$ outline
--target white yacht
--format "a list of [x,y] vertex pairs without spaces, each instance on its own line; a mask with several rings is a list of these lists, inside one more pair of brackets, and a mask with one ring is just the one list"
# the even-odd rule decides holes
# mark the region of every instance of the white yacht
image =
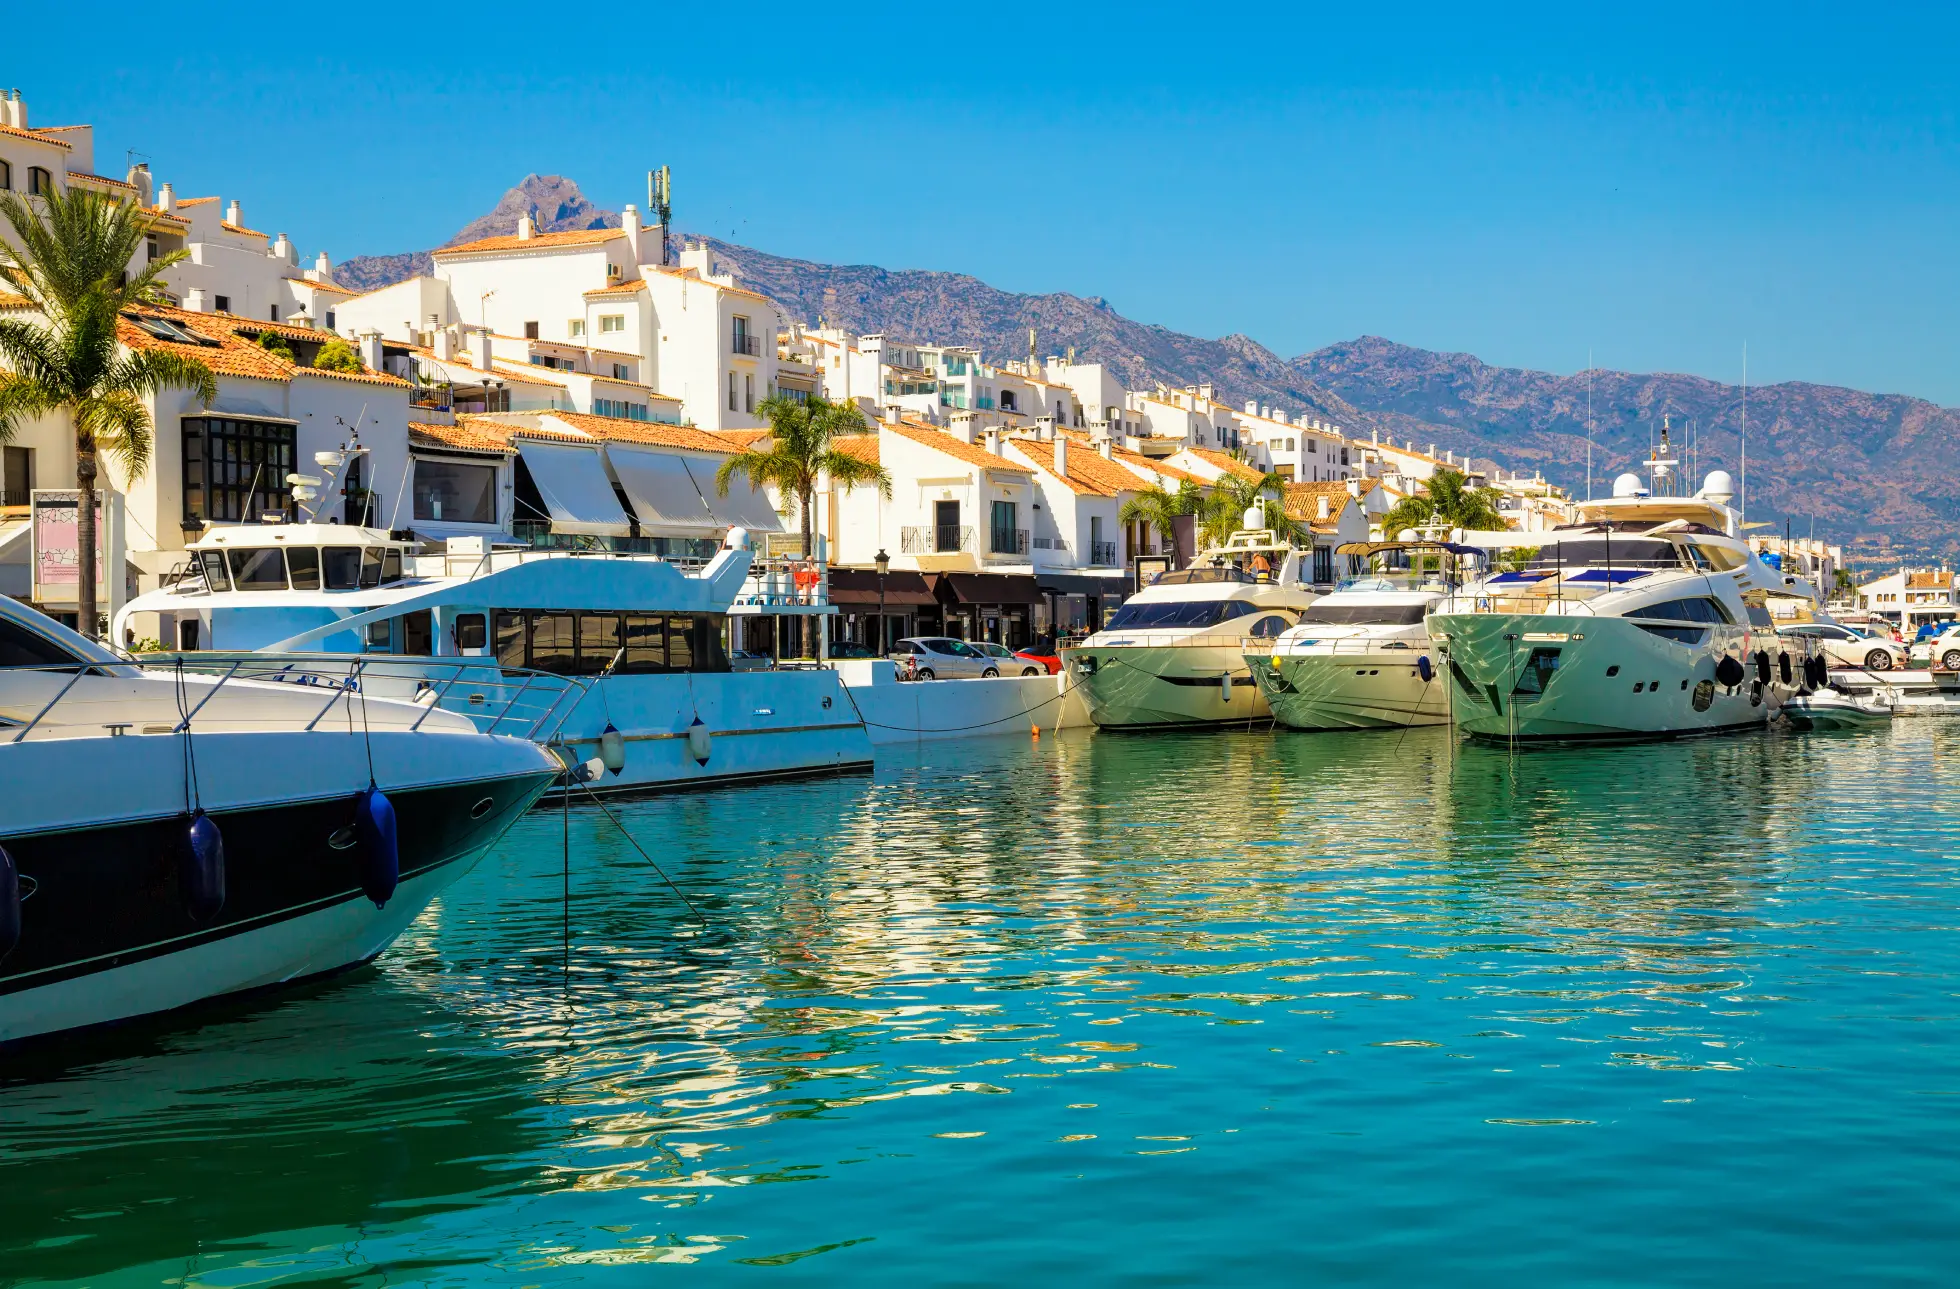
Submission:
[[175,1009],[205,1000],[329,975],[370,961],[519,818],[564,770],[562,760],[522,735],[546,709],[524,704],[499,722],[521,736],[485,731],[461,716],[320,680],[306,687],[137,666],[5,597],[0,597],[0,1045]]
[[1431,541],[1345,543],[1335,553],[1369,560],[1370,572],[1349,579],[1300,613],[1297,624],[1268,645],[1248,643],[1244,660],[1278,724],[1304,730],[1369,729],[1446,724],[1450,718],[1447,688],[1424,621],[1429,608],[1450,593],[1444,568],[1465,557],[1485,554],[1476,548]]
[[869,769],[870,740],[837,673],[828,669],[732,671],[724,635],[730,614],[799,611],[788,577],[755,579],[746,530],[734,528],[714,558],[695,570],[659,556],[494,546],[486,537],[451,537],[440,554],[422,554],[410,535],[349,525],[271,523],[214,528],[193,544],[186,577],[129,602],[115,620],[116,636],[138,614],[154,614],[181,651],[205,671],[251,653],[255,674],[268,674],[267,662],[313,672],[337,665],[349,676],[363,675],[373,692],[431,703],[481,721],[555,686],[567,697],[539,738],[566,746],[573,761],[601,758],[608,769],[593,790],[640,790]]
[[1548,532],[1523,568],[1493,573],[1463,587],[1431,609],[1428,631],[1445,653],[1455,720],[1474,736],[1502,740],[1571,740],[1696,734],[1763,727],[1776,715],[1783,699],[1803,689],[1804,645],[1776,634],[1769,603],[1774,597],[1817,600],[1808,582],[1764,564],[1744,543],[1728,474],[1716,470],[1693,496],[1666,495],[1678,464],[1664,437],[1650,467],[1655,486],[1651,490],[1633,473],[1619,476],[1611,499],[1577,504],[1576,523]]
[[[1275,640],[1316,597],[1301,581],[1301,553],[1269,530],[1250,527],[1234,533],[1225,545],[1205,552],[1188,568],[1162,573],[1119,608],[1106,627],[1063,653],[1063,665],[1082,695],[1092,720],[1101,728],[1132,729],[1239,725],[1270,720],[1271,712],[1244,660],[1251,642]],[[1261,562],[1273,572],[1247,571]],[[1248,512],[1247,523],[1257,522],[1257,510]]]

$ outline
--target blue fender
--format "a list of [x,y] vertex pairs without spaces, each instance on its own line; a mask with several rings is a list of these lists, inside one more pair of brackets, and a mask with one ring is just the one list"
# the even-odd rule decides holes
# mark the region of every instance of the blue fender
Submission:
[[1434,675],[1433,668],[1430,658],[1425,654],[1418,657],[1416,665],[1417,673],[1426,684],[1432,680]]
[[397,888],[400,872],[396,815],[391,802],[377,787],[371,786],[356,799],[356,829],[363,846],[360,865],[362,890],[378,909],[384,906]]
[[226,858],[221,832],[214,820],[199,807],[190,817],[180,858],[180,884],[189,914],[197,922],[210,922],[222,909],[226,899]]

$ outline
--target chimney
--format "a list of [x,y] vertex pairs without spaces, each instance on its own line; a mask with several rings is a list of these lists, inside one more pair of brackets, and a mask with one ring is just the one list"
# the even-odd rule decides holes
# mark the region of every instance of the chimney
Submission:
[[1066,436],[1054,439],[1054,452],[1053,456],[1054,466],[1053,472],[1057,477],[1066,479],[1068,475],[1068,459],[1070,443]]
[[130,168],[126,176],[126,181],[136,189],[141,206],[148,207],[154,204],[154,197],[152,176],[147,163],[138,163]]
[[972,416],[954,417],[949,431],[953,437],[964,443],[971,445],[976,441],[975,421]]
[[316,258],[314,269],[314,279],[319,282],[330,285],[334,283],[332,264],[327,254],[323,250]]
[[1198,391],[1201,397],[1209,402],[1215,400],[1215,386],[1209,383],[1201,383],[1198,387]]
[[897,425],[901,423],[902,417],[902,408],[896,404],[886,406],[885,419],[888,424]]
[[1040,441],[1053,441],[1057,436],[1057,419],[1052,414],[1035,418],[1036,437]]
[[1432,442],[1429,446],[1429,449],[1427,455],[1433,460],[1435,457],[1435,450],[1438,445]]
[[639,212],[635,205],[629,204],[624,207],[621,217],[621,230],[628,240],[637,264],[640,257],[639,242],[642,225]]
[[176,203],[173,186],[166,182],[160,188],[157,199],[157,206],[160,211],[167,214],[174,212]]
[[454,328],[446,327],[435,331],[433,348],[436,358],[446,361],[453,359],[456,349],[456,333]]
[[187,311],[198,312],[208,311],[208,305],[203,287],[191,287],[185,295],[183,306]]
[[242,209],[241,204],[237,199],[233,199],[228,205],[225,221],[237,227],[243,227]]
[[1113,446],[1112,441],[1105,437],[1098,442],[1098,449],[1102,457],[1107,460],[1113,460]]
[[473,329],[476,333],[475,367],[479,370],[487,373],[493,370],[491,333],[488,326],[480,326]]
[[1359,500],[1361,496],[1360,480],[1351,478],[1347,480],[1347,487],[1350,497]]
[[516,236],[521,240],[529,240],[535,236],[535,226],[531,217],[528,213],[520,217],[517,227]]
[[358,345],[361,362],[370,371],[378,372],[382,370],[382,333],[378,330],[370,328],[358,333]]
[[1258,415],[1258,404],[1256,399],[1251,400],[1247,400],[1244,405],[1244,412],[1249,415]]
[[8,124],[17,129],[24,130],[28,128],[27,110],[18,88],[12,91]]
[[1317,520],[1325,521],[1330,518],[1330,501],[1328,496],[1324,493],[1316,497],[1317,505]]
[[1001,432],[998,426],[984,430],[984,448],[991,455],[1002,456]]
[[272,257],[282,260],[289,264],[297,265],[296,252],[292,244],[284,232],[279,232],[271,249]]

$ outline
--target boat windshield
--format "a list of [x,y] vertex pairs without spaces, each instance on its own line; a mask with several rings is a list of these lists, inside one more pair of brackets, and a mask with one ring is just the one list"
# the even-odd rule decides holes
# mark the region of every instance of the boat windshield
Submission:
[[1210,626],[1252,612],[1255,606],[1243,601],[1233,600],[1132,602],[1119,608],[1104,630],[1131,628],[1176,628]]
[[1165,586],[1216,583],[1238,583],[1251,584],[1255,580],[1252,574],[1233,566],[1202,568],[1198,567],[1169,571],[1157,575],[1151,582],[1151,586]]
[[1549,543],[1539,548],[1527,567],[1529,571],[1551,572],[1560,568],[1610,567],[1616,569],[1653,569],[1678,567],[1681,561],[1675,546],[1670,542],[1653,539],[1626,538],[1616,539],[1598,536]]
[[1413,625],[1423,622],[1428,607],[1425,602],[1397,604],[1330,604],[1322,602],[1310,606],[1299,615],[1299,622],[1304,625]]

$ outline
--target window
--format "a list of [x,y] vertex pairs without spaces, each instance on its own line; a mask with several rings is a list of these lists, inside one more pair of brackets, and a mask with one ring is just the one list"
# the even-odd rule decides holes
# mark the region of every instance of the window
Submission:
[[576,667],[576,652],[575,615],[568,613],[538,613],[527,615],[529,626],[529,667],[554,674],[574,674]]
[[326,311],[326,330],[331,331],[336,329],[335,312],[330,309]]
[[540,338],[540,324],[536,321],[526,321],[524,325],[524,338],[530,340],[536,340]]
[[159,258],[161,254],[158,239],[153,235],[146,237],[146,261],[153,261]]
[[1550,571],[1556,568],[1607,567],[1620,569],[1677,567],[1679,560],[1675,547],[1667,541],[1636,538],[1613,538],[1601,536],[1553,542],[1540,548],[1528,565],[1530,571]]
[[1333,549],[1323,546],[1315,546],[1313,553],[1312,582],[1319,584],[1330,583],[1334,580],[1333,569]]
[[381,653],[393,652],[393,622],[385,619],[371,622],[366,626],[366,652]]
[[578,653],[577,672],[584,675],[601,675],[611,668],[622,647],[620,614],[580,613],[577,618]]
[[231,587],[228,569],[226,565],[223,552],[214,550],[204,550],[197,553],[207,589],[215,593],[229,591]]
[[[640,614],[500,611],[496,616],[495,651],[501,665],[566,674],[599,675],[611,667],[619,674],[655,674],[669,672],[727,672],[730,665],[721,639],[725,620],[721,615],[652,615]],[[465,617],[457,619],[459,647],[481,647],[463,643]]]
[[1182,601],[1127,604],[1120,608],[1110,620],[1107,629],[1140,628],[1176,628],[1209,626],[1241,616],[1253,610],[1253,606],[1238,600],[1217,601]]
[[475,650],[485,648],[487,641],[486,616],[480,613],[464,613],[454,619],[453,629],[456,646],[460,650]]
[[276,548],[238,549],[228,552],[233,585],[240,591],[271,591],[288,589],[283,549]]
[[601,315],[598,320],[600,333],[616,333],[625,331],[625,318],[623,314],[614,314],[612,315]]
[[1257,638],[1273,638],[1283,633],[1288,627],[1287,619],[1274,613],[1261,618],[1252,624],[1247,633],[1250,636]]
[[1009,412],[1018,411],[1014,390],[1002,389],[999,394],[1000,409]]
[[728,411],[737,411],[737,390],[735,373],[731,372],[728,376],[728,386],[727,401]]
[[54,187],[51,173],[47,169],[40,167],[30,167],[28,171],[28,195],[45,195],[53,191]]
[[960,505],[959,501],[935,501],[934,505],[935,525],[935,550],[942,552],[961,550]]
[[370,589],[379,586],[382,580],[382,564],[380,548],[363,548],[362,553],[360,577],[360,586],[364,589]]
[[11,190],[13,186],[11,164],[0,159],[0,190]]
[[753,382],[753,375],[745,373],[743,378],[744,384],[744,410],[750,413],[754,412],[755,408]]
[[1008,554],[1018,553],[1017,504],[1011,501],[995,500],[991,504],[990,550],[995,553]]
[[214,307],[215,311],[228,314],[231,310],[230,296],[219,294],[214,297]]
[[736,314],[732,319],[732,350],[736,355],[757,356],[760,350],[759,338],[752,334],[749,317]]
[[186,518],[210,522],[255,521],[268,512],[291,512],[291,491],[285,477],[296,468],[296,428],[289,425],[211,417],[196,417],[183,420],[183,493]]
[[291,584],[294,590],[316,590],[320,588],[320,551],[313,547],[295,547],[287,549],[287,561]]
[[1727,623],[1731,620],[1722,605],[1712,598],[1696,597],[1663,602],[1627,611],[1626,616],[1633,618],[1684,621],[1717,624]]
[[0,450],[0,505],[15,506],[29,506],[34,483],[33,449],[15,446],[8,446]]
[[622,363],[612,363],[612,374],[614,379],[619,380],[626,380],[630,379],[629,369],[627,365]]
[[1322,602],[1311,606],[1301,612],[1299,622],[1303,625],[1413,625],[1423,622],[1427,604],[1420,602],[1409,604],[1367,604],[1329,605]]
[[414,515],[415,520],[484,524],[496,523],[497,469],[496,465],[418,458],[414,460]]
[[270,320],[276,322],[279,320],[279,312],[277,304],[270,307]]
[[362,548],[350,546],[325,547],[322,552],[322,571],[325,590],[357,590],[362,559]]
[[1521,700],[1534,700],[1544,693],[1550,679],[1558,668],[1561,652],[1559,648],[1534,648],[1521,669],[1512,693]]
[[570,319],[567,325],[568,336],[574,338],[583,337],[586,333],[586,325],[584,319]]

